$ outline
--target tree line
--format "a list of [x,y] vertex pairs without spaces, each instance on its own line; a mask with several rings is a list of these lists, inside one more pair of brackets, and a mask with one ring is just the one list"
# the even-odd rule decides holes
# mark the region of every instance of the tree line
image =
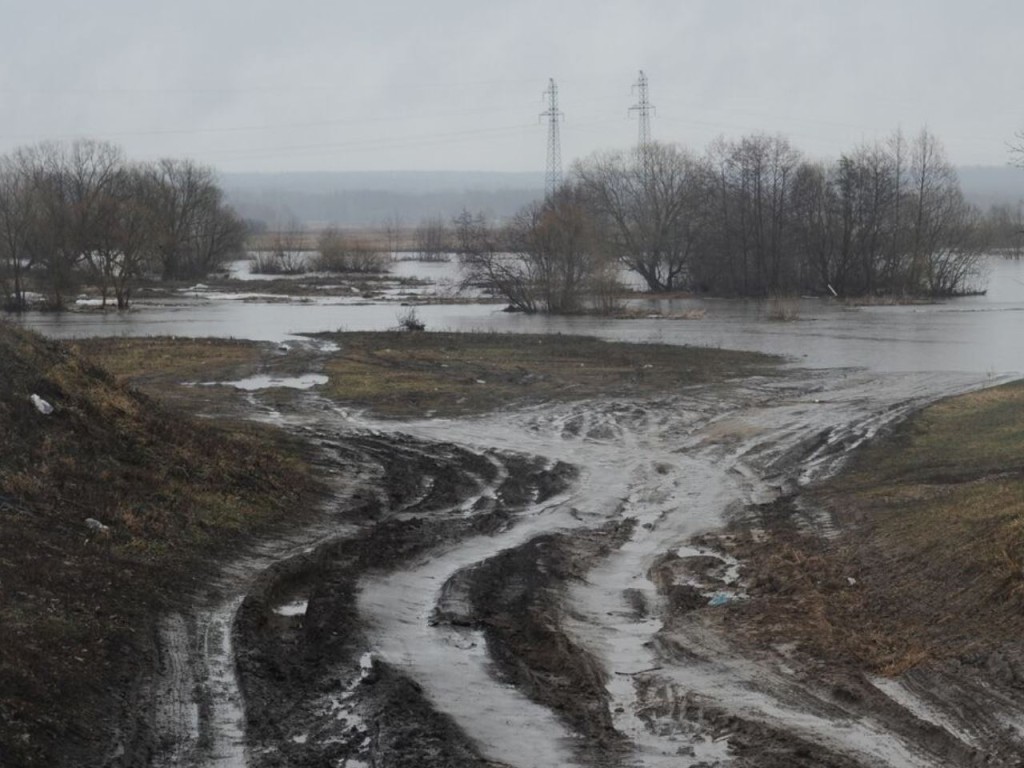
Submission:
[[143,275],[170,280],[188,280],[204,276],[244,249],[245,224],[226,203],[213,170],[188,160],[165,159],[150,163],[130,162],[118,146],[103,141],[79,140],[70,144],[51,142],[18,149],[0,158],[0,288],[5,308],[23,310],[29,288],[45,294],[50,307],[61,309],[84,281],[99,287],[104,306],[109,300],[122,309],[129,306],[132,290]]
[[656,143],[630,151],[599,153],[575,164],[565,185],[545,200],[523,209],[510,225],[495,231],[479,217],[464,214],[453,222],[468,279],[505,297],[516,310],[567,312],[606,302],[614,274],[621,266],[638,276],[649,291],[682,291],[744,297],[810,294],[856,297],[877,295],[948,296],[972,291],[990,232],[979,211],[965,200],[955,172],[937,139],[925,129],[910,140],[898,131],[885,141],[863,145],[831,162],[810,160],[781,136],[753,135],[731,141],[719,139],[701,157],[678,145]]

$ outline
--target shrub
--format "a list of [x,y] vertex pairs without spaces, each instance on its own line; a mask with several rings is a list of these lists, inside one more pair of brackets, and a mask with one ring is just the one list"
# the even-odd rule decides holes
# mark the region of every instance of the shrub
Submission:
[[327,229],[321,235],[318,242],[318,254],[312,259],[311,266],[314,271],[331,272],[378,273],[387,271],[388,258],[384,253],[374,249],[364,242],[333,229]]
[[768,320],[788,322],[799,319],[800,313],[800,301],[798,296],[773,294],[768,297],[766,308],[766,312]]
[[253,253],[250,257],[250,270],[252,274],[284,275],[303,274],[309,270],[305,259],[301,254],[291,251],[276,249],[271,251],[261,251]]
[[417,315],[415,308],[410,307],[407,311],[399,315],[397,318],[400,330],[413,331],[425,331],[425,324]]

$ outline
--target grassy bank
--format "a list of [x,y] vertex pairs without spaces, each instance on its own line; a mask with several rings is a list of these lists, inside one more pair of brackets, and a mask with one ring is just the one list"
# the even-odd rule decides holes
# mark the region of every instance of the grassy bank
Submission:
[[[97,763],[96,745],[112,742],[112,729],[132,708],[132,681],[154,664],[153,631],[159,613],[191,593],[210,572],[210,559],[236,549],[250,533],[299,517],[315,505],[317,487],[297,445],[288,444],[277,433],[236,425],[230,428],[194,420],[118,383],[112,376],[58,344],[0,322],[0,566],[0,765],[77,765]],[[35,394],[53,407],[52,413],[44,414],[30,400]],[[87,518],[97,520],[108,528],[89,527]]]
[[466,415],[512,405],[617,395],[642,396],[674,391],[681,387],[773,371],[776,358],[752,353],[666,345],[612,343],[590,337],[554,335],[427,333],[393,333],[321,334],[342,348],[324,366],[330,379],[325,392],[335,400],[369,408],[380,414],[399,417]]
[[833,513],[842,534],[828,541],[798,532],[782,509],[777,517],[767,516],[769,536],[759,543],[741,536],[738,553],[751,564],[756,580],[751,603],[737,608],[732,619],[753,629],[765,643],[795,639],[814,655],[892,675],[929,660],[983,656],[1005,643],[1019,641],[1024,629],[1024,383],[1019,382],[946,400],[929,407],[859,454],[845,471],[814,493],[809,500]]
[[[379,415],[397,418],[445,417],[476,414],[499,408],[540,402],[577,400],[601,396],[650,396],[692,385],[773,372],[778,359],[755,353],[667,345],[614,343],[583,336],[482,333],[355,332],[318,334],[316,338],[338,345],[337,352],[321,353],[295,348],[284,354],[276,346],[231,340],[187,339],[100,339],[77,342],[77,348],[121,378],[161,397],[192,402],[217,402],[221,408],[238,395],[223,387],[181,388],[183,382],[230,380],[257,373],[286,377],[316,371],[328,375],[328,383],[313,391],[345,406],[369,410]],[[283,406],[297,393],[284,389],[262,395]]]

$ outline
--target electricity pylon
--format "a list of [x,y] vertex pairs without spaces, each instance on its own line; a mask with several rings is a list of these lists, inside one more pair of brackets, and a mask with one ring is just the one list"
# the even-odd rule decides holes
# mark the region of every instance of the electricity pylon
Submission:
[[547,110],[541,113],[539,117],[548,119],[548,139],[545,184],[545,195],[548,199],[562,183],[562,171],[559,123],[563,116],[558,107],[558,88],[552,77],[549,81],[549,86],[543,95],[547,98],[548,106]]

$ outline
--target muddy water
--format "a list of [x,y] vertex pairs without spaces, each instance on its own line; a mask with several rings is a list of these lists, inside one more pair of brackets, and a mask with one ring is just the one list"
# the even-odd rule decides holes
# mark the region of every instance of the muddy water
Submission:
[[[1024,315],[1024,260],[991,259],[987,295],[916,306],[848,307],[835,301],[802,299],[799,320],[784,323],[766,321],[765,309],[759,302],[727,300],[638,300],[635,306],[671,314],[704,312],[702,319],[674,320],[644,318],[626,321],[587,317],[553,318],[507,314],[494,305],[425,305],[415,310],[430,330],[489,330],[552,333],[580,333],[618,340],[698,345],[785,354],[801,365],[820,367],[864,366],[880,371],[955,371],[981,373],[1024,372],[1024,350],[1018,342]],[[139,301],[136,311],[125,313],[69,313],[62,315],[27,314],[20,322],[53,337],[146,335],[211,336],[281,341],[296,333],[343,330],[378,330],[396,327],[402,309],[394,300],[369,302],[356,298],[271,302],[255,293],[230,296],[201,290],[191,299]],[[395,269],[442,282],[451,278],[453,264],[423,265],[403,261]]]

